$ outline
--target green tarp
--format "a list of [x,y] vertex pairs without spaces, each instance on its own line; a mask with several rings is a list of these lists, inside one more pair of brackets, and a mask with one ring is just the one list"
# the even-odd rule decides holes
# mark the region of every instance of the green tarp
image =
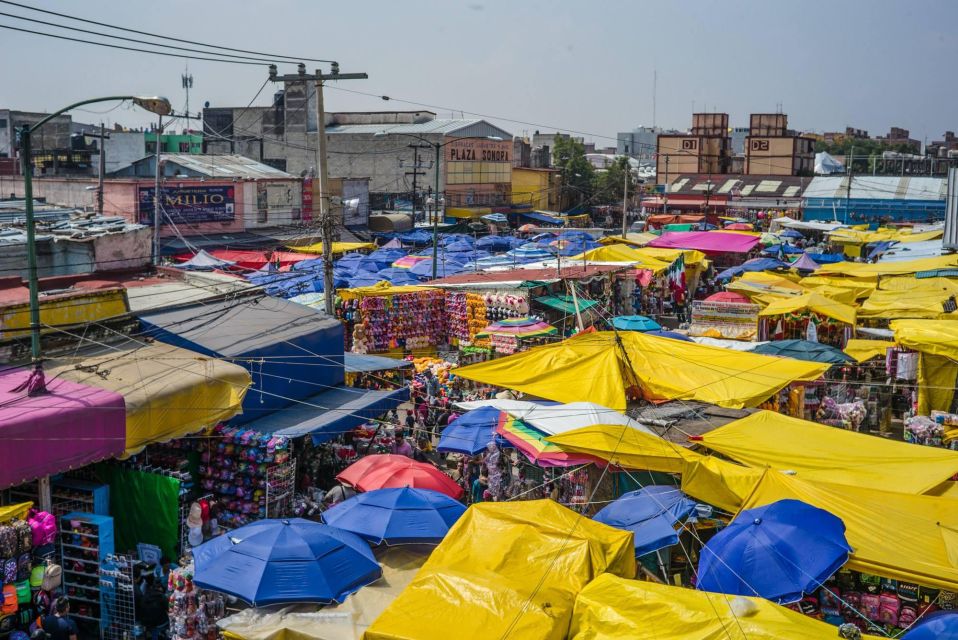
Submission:
[[162,475],[127,469],[111,464],[100,464],[97,469],[97,474],[101,481],[110,485],[110,512],[114,519],[115,546],[118,552],[135,550],[138,543],[147,543],[159,546],[165,556],[172,559],[179,558],[179,539],[180,535],[179,506],[180,480]]
[[[552,295],[534,298],[534,301],[556,310],[569,314],[576,313],[575,304],[572,297],[568,295]],[[585,300],[580,298],[578,301],[579,312],[584,311],[597,304],[597,301]]]

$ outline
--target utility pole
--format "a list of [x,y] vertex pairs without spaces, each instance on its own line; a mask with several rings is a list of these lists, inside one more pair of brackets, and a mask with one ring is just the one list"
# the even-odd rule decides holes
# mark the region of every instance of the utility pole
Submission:
[[[407,176],[412,176],[413,181],[412,190],[412,211],[414,224],[417,218],[416,203],[416,198],[418,186],[418,176],[425,176],[425,173],[418,170],[424,168],[420,161],[418,154],[418,149],[428,149],[432,145],[415,144],[411,144],[407,147],[414,149],[414,154],[413,171],[404,173]],[[424,220],[426,216],[425,205],[423,209]]]
[[106,135],[104,125],[101,121],[100,126],[99,140],[98,179],[97,200],[96,207],[97,215],[102,216],[104,204],[104,185],[105,163],[105,141],[109,136]]
[[670,190],[669,177],[669,164],[670,156],[666,154],[665,161],[665,180],[664,203],[664,208],[663,213],[668,214],[668,195]]
[[305,83],[310,80],[315,82],[317,114],[317,129],[318,143],[315,149],[315,161],[319,177],[320,195],[320,216],[322,236],[324,272],[324,297],[326,314],[332,317],[334,313],[333,259],[332,252],[333,224],[330,209],[328,182],[327,143],[325,129],[325,116],[323,94],[324,80],[368,79],[367,73],[340,73],[338,62],[331,62],[331,74],[324,74],[319,70],[307,76],[304,63],[298,63],[297,74],[278,76],[276,64],[269,65],[269,80],[274,81]]
[[627,211],[628,189],[628,181],[630,170],[630,166],[627,158],[626,158],[624,175],[623,180],[623,192],[622,215],[622,237],[625,238],[627,233]]
[[847,224],[850,222],[849,215],[850,195],[853,177],[853,172],[852,167],[854,160],[854,145],[850,149],[850,158],[847,167],[847,182],[846,187],[845,210],[844,222]]
[[153,209],[153,262],[154,266],[159,266],[161,259],[161,245],[160,241],[162,224],[163,218],[162,213],[160,189],[161,181],[161,137],[163,126],[162,115],[158,115],[158,126],[155,138],[155,165],[154,186]]

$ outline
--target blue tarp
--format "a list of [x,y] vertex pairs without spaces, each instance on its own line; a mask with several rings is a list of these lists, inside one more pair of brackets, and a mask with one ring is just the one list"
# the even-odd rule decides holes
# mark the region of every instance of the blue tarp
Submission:
[[475,245],[481,249],[486,249],[492,251],[506,251],[526,243],[522,239],[511,236],[505,236],[491,235],[478,239]]
[[[440,258],[437,262],[437,270],[436,268],[437,277],[444,277],[458,274],[464,271],[463,264],[451,259],[445,259]],[[430,258],[419,262],[409,269],[411,274],[425,278],[432,278],[433,260]]]
[[395,390],[379,391],[340,386],[306,398],[296,405],[260,418],[249,424],[249,428],[260,432],[293,437],[311,435],[314,444],[321,444],[349,431],[362,424],[378,417],[408,400],[409,396],[408,386]]
[[162,310],[138,313],[145,335],[173,345],[214,357],[230,360],[248,369],[253,382],[243,401],[243,413],[231,419],[233,424],[241,424],[290,406],[324,388],[340,386],[344,381],[343,354],[344,332],[342,323],[310,308],[277,298],[252,298],[238,301],[234,299]]
[[807,255],[818,264],[833,264],[847,260],[842,253],[832,254],[812,253],[806,252]]
[[790,267],[787,263],[771,258],[755,258],[746,261],[740,265],[727,269],[719,273],[716,277],[717,280],[729,280],[746,272],[763,271]]
[[454,452],[472,455],[485,451],[489,443],[495,441],[502,443],[502,439],[496,436],[495,429],[500,419],[501,411],[491,406],[485,406],[467,412],[456,419],[443,430],[437,449],[442,452]]
[[411,361],[366,354],[358,354],[347,352],[344,355],[344,365],[346,373],[362,373],[376,371],[381,371],[395,369],[408,368],[412,366]]
[[544,214],[533,212],[527,212],[520,215],[534,223],[541,223],[556,226],[560,226],[564,224],[563,220]]

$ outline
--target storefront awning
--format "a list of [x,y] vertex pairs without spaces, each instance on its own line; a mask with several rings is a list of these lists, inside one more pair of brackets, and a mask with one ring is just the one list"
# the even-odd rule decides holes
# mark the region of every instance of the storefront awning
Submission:
[[124,398],[119,394],[47,375],[47,393],[30,397],[25,390],[18,390],[31,376],[29,369],[10,369],[0,373],[0,490],[48,475],[59,473],[122,454],[125,442],[125,417]]
[[311,435],[315,444],[320,444],[346,432],[378,416],[408,400],[409,392],[407,387],[389,391],[378,391],[347,387],[340,387],[306,398],[295,405],[270,414],[247,424],[248,428],[261,432],[292,437]]
[[408,360],[402,360],[393,358],[366,354],[344,353],[344,365],[346,373],[362,373],[407,368],[412,367],[412,362]]
[[[575,302],[570,295],[551,295],[549,296],[543,296],[535,298],[534,301],[553,309],[564,313],[571,314],[576,312],[576,307]],[[587,300],[578,300],[578,311],[584,311],[596,305],[597,301]]]

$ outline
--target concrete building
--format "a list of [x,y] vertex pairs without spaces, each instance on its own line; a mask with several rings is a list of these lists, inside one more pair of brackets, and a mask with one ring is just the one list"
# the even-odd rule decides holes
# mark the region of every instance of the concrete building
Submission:
[[[82,135],[73,133],[72,120],[71,115],[59,115],[53,119],[32,135],[32,154],[35,175],[61,175],[90,173],[92,148],[87,146]],[[0,159],[14,160],[14,162],[0,162],[0,170],[7,175],[20,172],[15,162],[19,155],[19,147],[16,130],[24,125],[33,125],[48,115],[44,113],[17,111],[8,109],[0,109]]]
[[656,162],[656,180],[660,185],[672,181],[668,177],[680,174],[728,174],[731,166],[730,142],[728,127],[728,113],[695,113],[693,117],[691,130],[685,134],[660,134],[657,139]]
[[944,220],[946,207],[947,179],[937,177],[853,176],[849,187],[849,176],[819,176],[813,178],[803,194],[803,218],[807,220],[836,220],[845,224],[884,223],[895,221],[926,222]]
[[658,136],[665,133],[678,133],[671,131],[666,132],[659,127],[650,127],[640,126],[628,132],[621,132],[616,134],[617,142],[616,155],[625,155],[643,162],[653,162],[655,158]]
[[560,171],[551,169],[524,167],[512,167],[512,182],[511,201],[514,208],[526,210],[543,210],[554,211],[559,209],[559,196],[561,189]]
[[750,127],[733,127],[730,132],[731,149],[733,156],[742,156],[744,159],[746,137],[750,134]]
[[810,176],[814,174],[814,139],[788,130],[787,114],[775,113],[773,114],[752,114],[750,120],[750,131],[745,141],[745,159],[743,173],[747,175]]

